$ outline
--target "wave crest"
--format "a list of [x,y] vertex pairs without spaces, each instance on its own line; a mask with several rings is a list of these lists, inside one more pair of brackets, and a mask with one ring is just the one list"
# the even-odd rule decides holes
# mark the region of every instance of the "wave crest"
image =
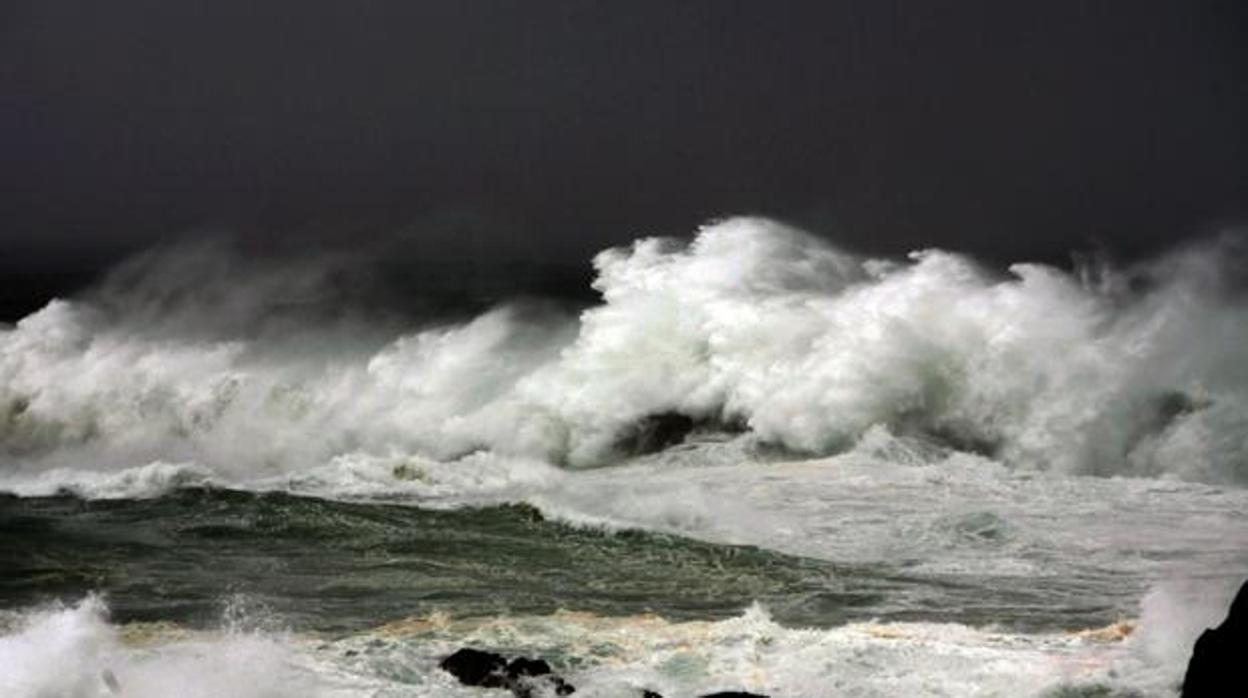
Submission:
[[[214,329],[241,326],[212,316],[280,306],[281,299],[234,293],[229,302],[196,309],[194,293],[143,303],[143,323],[119,321],[94,300],[56,301],[0,334],[0,443],[10,471],[39,473],[58,467],[121,468],[155,460],[200,463],[227,480],[249,480],[310,470],[345,454],[415,455],[447,461],[481,450],[581,467],[611,461],[645,422],[673,414],[697,425],[740,425],[760,440],[802,453],[823,454],[850,448],[874,427],[948,447],[985,453],[1014,467],[1092,474],[1169,475],[1209,481],[1248,481],[1248,307],[1232,290],[1234,243],[1182,251],[1136,269],[1082,274],[1022,263],[1000,276],[960,254],[929,249],[899,261],[864,259],[771,220],[736,217],[706,226],[688,244],[653,238],[599,254],[594,261],[602,303],[572,318],[551,309],[513,303],[462,323],[433,326],[381,341],[374,336],[343,339],[351,322],[321,332],[311,323],[250,335],[178,331],[198,314]],[[271,282],[239,286],[265,293],[285,286]],[[178,324],[162,324],[162,309],[177,313]],[[199,248],[179,254],[222,254]]]

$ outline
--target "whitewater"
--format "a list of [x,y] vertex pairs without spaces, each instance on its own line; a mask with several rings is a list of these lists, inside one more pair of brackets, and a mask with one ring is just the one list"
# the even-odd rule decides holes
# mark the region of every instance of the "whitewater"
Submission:
[[175,246],[140,255],[76,298],[54,300],[0,333],[0,695],[27,696],[343,696],[486,695],[437,670],[438,659],[465,645],[546,657],[583,695],[633,696],[650,689],[672,697],[733,688],[780,696],[1173,696],[1199,630],[1217,622],[1248,570],[1248,321],[1243,239],[1228,235],[1126,267],[1093,261],[1072,270],[1022,262],[1001,270],[952,251],[922,250],[901,259],[865,258],[772,219],[732,218],[707,224],[687,240],[648,238],[597,255],[590,307],[523,298],[475,313],[410,313],[336,300],[349,254],[262,261],[217,243]]

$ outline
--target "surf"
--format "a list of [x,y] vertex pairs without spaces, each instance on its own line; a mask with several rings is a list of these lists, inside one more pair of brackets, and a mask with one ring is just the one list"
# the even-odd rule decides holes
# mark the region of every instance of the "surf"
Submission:
[[[479,452],[576,468],[610,465],[635,454],[638,430],[657,419],[746,433],[761,444],[799,455],[823,456],[850,451],[875,427],[939,447],[980,454],[1019,470],[1177,478],[1214,483],[1243,483],[1248,476],[1242,448],[1248,436],[1248,308],[1236,286],[1242,245],[1234,239],[1188,248],[1134,267],[1069,270],[1023,263],[998,272],[952,251],[926,250],[895,261],[861,257],[771,219],[733,218],[705,225],[688,241],[649,238],[599,254],[593,261],[600,302],[575,313],[547,304],[506,303],[464,321],[379,322],[374,314],[304,312],[333,275],[309,260],[284,266],[238,259],[225,247],[174,248],[146,256],[82,297],[55,301],[0,333],[0,441],[8,490],[56,472],[115,472],[152,463],[186,463],[232,485],[307,472],[342,458],[408,456],[448,463]],[[659,446],[678,444],[692,427],[680,427]],[[177,272],[197,267],[229,271],[221,276]]]

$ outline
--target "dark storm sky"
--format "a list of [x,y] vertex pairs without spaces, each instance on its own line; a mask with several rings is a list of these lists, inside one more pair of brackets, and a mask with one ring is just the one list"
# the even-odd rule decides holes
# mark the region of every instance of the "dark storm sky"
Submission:
[[1248,204],[1248,12],[1235,1],[977,2],[592,2],[379,0],[234,2],[222,0],[13,0],[0,4],[0,270],[14,280],[95,268],[128,250],[192,230],[227,227],[262,246],[278,239],[313,246],[394,233],[428,237],[422,255],[455,258],[511,255],[577,264],[601,247],[647,233],[683,233],[708,216],[754,212],[783,216],[863,250],[890,252],[931,245],[972,250],[989,258],[1063,259],[1067,250],[1097,241],[1131,255],[1246,218]]

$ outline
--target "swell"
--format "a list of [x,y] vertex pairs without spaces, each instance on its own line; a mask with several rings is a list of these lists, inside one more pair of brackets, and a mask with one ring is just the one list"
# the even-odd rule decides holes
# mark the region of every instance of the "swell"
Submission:
[[[203,628],[221,617],[222,604],[240,593],[296,629],[332,632],[357,630],[413,613],[469,617],[513,613],[549,614],[560,608],[611,614],[658,612],[673,618],[722,618],[737,614],[756,599],[773,600],[787,617],[809,616],[800,603],[806,595],[819,595],[829,606],[861,607],[901,584],[867,578],[833,582],[833,565],[746,547],[723,546],[640,532],[608,533],[546,521],[535,508],[513,505],[434,511],[396,505],[337,502],[277,493],[259,493],[188,487],[152,499],[87,501],[73,497],[28,498],[0,497],[0,558],[6,570],[0,592],[6,606],[105,593],[115,618],[122,621],[172,621]],[[836,613],[828,613],[822,625],[838,619]]]
[[[1000,275],[959,254],[929,249],[902,260],[863,259],[773,221],[739,217],[705,226],[689,243],[647,238],[594,259],[600,303],[574,317],[551,306],[520,303],[499,306],[468,321],[419,326],[342,312],[332,317],[291,311],[326,282],[315,266],[250,268],[221,249],[173,251],[146,261],[146,272],[73,301],[57,300],[0,334],[0,450],[6,479],[38,476],[58,468],[114,471],[154,461],[191,462],[226,483],[299,474],[346,456],[413,456],[445,462],[480,452],[582,468],[678,443],[698,428],[744,430],[756,441],[802,454],[844,452],[875,428],[945,447],[979,452],[1015,468],[1104,475],[1171,476],[1213,482],[1248,482],[1248,308],[1238,290],[1242,246],[1230,238],[1125,270],[1102,268],[1070,273],[1042,265],[1019,264]],[[225,281],[169,272],[199,267],[231,269]]]
[[792,625],[826,627],[870,619],[941,621],[996,625],[1029,631],[1104,625],[1131,608],[1133,584],[1121,578],[1122,596],[1093,602],[1078,598],[1086,582],[1059,579],[1022,581],[988,576],[907,574],[881,564],[839,564],[747,546],[708,543],[677,536],[631,530],[607,531],[546,520],[534,507],[511,505],[436,511],[407,506],[332,501],[288,495],[187,487],[153,499],[88,501],[69,496],[25,498],[0,495],[0,599],[6,607],[105,593],[115,618],[123,622],[172,621],[202,628],[221,618],[222,604],[240,594],[297,630],[354,631],[411,614],[462,617],[583,611],[612,616],[652,613],[674,620],[730,618],[758,601],[779,620]]

